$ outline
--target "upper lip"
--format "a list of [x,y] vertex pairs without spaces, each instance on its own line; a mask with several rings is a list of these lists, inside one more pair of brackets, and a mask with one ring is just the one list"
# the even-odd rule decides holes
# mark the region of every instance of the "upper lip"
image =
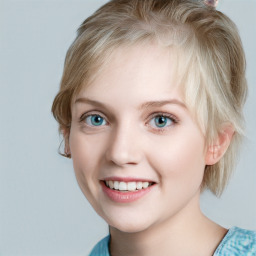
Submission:
[[127,182],[146,182],[157,183],[153,180],[147,179],[146,178],[130,177],[121,177],[114,176],[110,177],[107,177],[101,180],[106,181],[117,181],[122,182],[120,181]]

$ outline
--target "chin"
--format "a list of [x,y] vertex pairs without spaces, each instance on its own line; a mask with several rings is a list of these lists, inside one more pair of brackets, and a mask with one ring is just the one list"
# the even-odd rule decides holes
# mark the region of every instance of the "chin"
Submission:
[[110,227],[118,230],[121,232],[130,233],[136,233],[141,232],[148,229],[153,223],[152,224],[152,220],[150,220],[144,217],[134,216],[136,217],[132,216],[125,215],[123,216],[111,216],[111,218],[104,218]]
[[141,226],[131,225],[125,225],[121,224],[123,225],[114,225],[116,226],[109,225],[111,229],[112,228],[113,228],[121,232],[126,233],[137,233],[145,231],[148,227],[146,226],[144,227],[140,225]]
[[134,233],[141,232],[148,229],[156,223],[160,216],[158,216],[158,211],[156,211],[152,208],[148,209],[148,205],[143,203],[131,204],[117,204],[103,200],[102,203],[97,205],[99,207],[94,207],[94,210],[106,221],[109,226],[122,232],[130,233]]

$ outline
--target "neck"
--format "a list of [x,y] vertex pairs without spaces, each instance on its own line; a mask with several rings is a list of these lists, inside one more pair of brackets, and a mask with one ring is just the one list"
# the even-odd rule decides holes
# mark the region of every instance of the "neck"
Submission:
[[111,238],[110,249],[112,256],[122,255],[123,256],[133,256],[137,255],[144,256],[167,255],[177,255],[181,256],[190,255],[194,255],[198,256],[203,255],[213,255],[216,248],[226,233],[226,230],[214,223],[204,216],[200,209],[199,202],[199,194],[183,209],[170,218],[156,222],[146,229],[140,232],[132,233],[123,232],[112,227],[110,227]]

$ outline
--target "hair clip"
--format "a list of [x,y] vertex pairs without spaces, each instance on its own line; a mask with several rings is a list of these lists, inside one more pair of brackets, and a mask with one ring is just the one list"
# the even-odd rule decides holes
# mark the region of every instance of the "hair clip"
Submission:
[[208,6],[215,8],[216,8],[218,4],[218,0],[204,0],[204,3]]

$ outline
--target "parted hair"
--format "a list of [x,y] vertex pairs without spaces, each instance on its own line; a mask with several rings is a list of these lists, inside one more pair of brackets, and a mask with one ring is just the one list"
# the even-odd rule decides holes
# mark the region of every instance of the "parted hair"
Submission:
[[119,47],[126,47],[154,42],[166,48],[173,48],[177,54],[177,80],[182,89],[185,103],[194,115],[205,136],[207,146],[211,145],[225,123],[232,125],[235,132],[229,147],[220,161],[213,165],[206,166],[201,190],[208,188],[217,196],[221,195],[233,171],[235,162],[238,157],[239,149],[244,131],[243,107],[247,93],[247,85],[245,75],[245,57],[240,37],[236,25],[224,14],[213,7],[205,4],[203,0],[112,0],[104,5],[82,23],[77,32],[77,36],[68,50],[65,61],[64,69],[59,91],[54,100],[52,107],[52,112],[59,125],[59,129],[62,134],[70,131],[72,117],[71,110],[73,100],[82,88],[89,85],[92,80],[101,72],[101,68],[110,61],[112,53]]

